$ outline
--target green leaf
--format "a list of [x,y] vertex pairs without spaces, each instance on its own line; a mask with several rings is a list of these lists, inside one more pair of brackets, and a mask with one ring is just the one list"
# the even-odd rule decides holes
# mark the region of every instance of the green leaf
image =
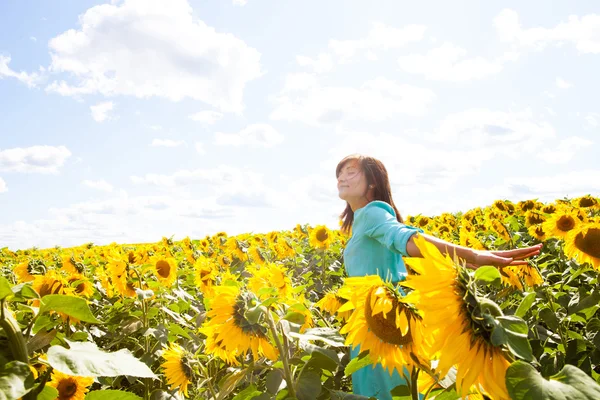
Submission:
[[138,396],[133,393],[124,391],[116,390],[98,390],[90,392],[85,396],[85,400],[141,400],[142,398]]
[[527,337],[528,327],[526,323],[520,318],[513,316],[498,316],[496,319],[504,330],[506,344],[511,352],[516,356],[530,362],[534,360],[532,349]]
[[4,299],[8,296],[13,294],[10,283],[9,282],[5,277],[0,276],[0,300]]
[[370,357],[368,352],[363,352],[357,357],[353,359],[349,362],[345,368],[344,372],[346,376],[349,376],[353,373],[360,369],[374,363]]
[[48,361],[52,367],[64,373],[75,376],[88,376],[92,377],[103,376],[130,376],[150,378],[156,378],[156,376],[148,367],[148,366],[133,356],[128,349],[122,349],[116,352],[110,353],[100,350],[94,343],[88,342],[74,342],[66,340],[71,349],[67,349],[61,346],[54,346],[50,347],[47,353]]
[[308,329],[302,334],[298,333],[290,332],[290,336],[298,338],[304,340],[320,340],[332,346],[339,347],[345,346],[344,339],[341,335],[338,330],[330,328],[312,328]]
[[376,398],[374,397],[369,397],[361,395],[352,394],[337,390],[330,390],[331,398],[333,400],[369,400],[373,399],[376,400]]
[[258,390],[256,386],[252,384],[240,392],[235,396],[234,395],[233,400],[250,400],[256,396],[257,396],[263,393],[262,392]]
[[96,319],[90,310],[86,300],[85,299],[73,296],[56,294],[45,295],[41,300],[42,304],[40,310],[40,314],[50,311],[54,311],[61,312],[69,316],[77,319],[83,322],[94,323],[100,323],[103,321]]
[[525,295],[515,313],[515,316],[520,317],[524,317],[532,305],[535,300],[536,296],[536,292],[532,292]]
[[321,391],[321,382],[320,375],[312,371],[304,371],[300,376],[296,386],[296,397],[300,400],[316,400]]
[[305,315],[299,312],[288,311],[284,317],[283,316],[284,319],[294,323],[300,324],[304,324],[305,322]]
[[580,296],[583,298],[574,304],[569,304],[568,309],[568,315],[575,314],[573,313],[581,312],[588,308],[596,306],[600,301],[600,291],[593,291],[590,295],[586,295]]
[[53,400],[57,399],[59,394],[58,390],[53,387],[46,385],[45,385],[41,392],[37,395],[36,400]]
[[578,368],[568,364],[557,374],[546,380],[534,367],[527,363],[520,361],[516,361],[508,367],[506,374],[506,384],[509,394],[512,399],[524,400],[568,400],[572,399],[585,400],[600,399],[600,386],[591,378]]
[[495,284],[501,282],[501,275],[499,271],[496,267],[490,266],[482,266],[484,267],[477,268],[474,275],[475,279],[486,284]]
[[15,400],[20,398],[32,389],[34,382],[33,376],[29,368],[28,364],[18,361],[12,361],[0,366],[0,400]]
[[266,381],[266,387],[268,391],[273,394],[277,394],[279,390],[284,377],[280,369],[275,369],[267,373],[265,383]]

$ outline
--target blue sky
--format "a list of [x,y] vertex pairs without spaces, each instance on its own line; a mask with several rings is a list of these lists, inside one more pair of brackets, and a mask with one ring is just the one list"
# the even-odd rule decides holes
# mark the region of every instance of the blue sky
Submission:
[[600,91],[600,13],[594,1],[564,2],[450,2],[226,0],[112,1],[107,2],[64,0],[56,2],[7,0],[0,5],[0,247],[20,248],[76,245],[91,241],[95,243],[156,241],[163,237],[202,237],[222,230],[232,234],[293,228],[296,223],[326,224],[334,229],[344,204],[337,196],[334,167],[343,156],[357,152],[380,158],[389,170],[395,201],[401,213],[433,215],[487,205],[496,199],[552,201],[557,198],[600,193],[600,164],[597,160],[600,114],[597,95]]

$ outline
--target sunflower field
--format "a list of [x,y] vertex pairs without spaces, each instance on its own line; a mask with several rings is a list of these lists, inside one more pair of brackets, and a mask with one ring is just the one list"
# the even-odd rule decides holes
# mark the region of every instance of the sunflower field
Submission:
[[[598,197],[588,196],[545,203],[533,199],[516,203],[502,200],[463,213],[405,217],[405,222],[442,239],[476,249],[502,250],[544,243],[541,253],[524,266],[468,268],[462,260],[443,255],[420,235],[414,239],[424,257],[404,259],[409,271],[407,279],[394,285],[375,276],[345,277],[342,251],[349,236],[323,226],[298,225],[291,230],[229,236],[224,232],[199,239],[163,239],[157,243],[96,245],[89,243],[77,247],[17,250],[0,249],[0,399],[88,399],[92,400],[177,399],[300,399],[367,399],[351,393],[351,373],[378,363],[407,377],[407,384],[392,390],[393,399],[600,399],[600,205]],[[351,360],[350,348],[359,345],[363,353]]]

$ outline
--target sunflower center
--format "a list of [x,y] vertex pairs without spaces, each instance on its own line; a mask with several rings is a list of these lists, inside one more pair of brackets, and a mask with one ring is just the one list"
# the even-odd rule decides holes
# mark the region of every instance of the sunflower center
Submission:
[[59,381],[61,382],[57,385],[57,389],[59,393],[59,399],[62,400],[70,399],[76,394],[77,390],[77,382],[70,378]]
[[556,211],[556,207],[553,205],[547,205],[542,208],[542,210],[544,213],[551,214],[555,212]]
[[316,233],[316,237],[318,241],[323,242],[327,240],[328,238],[328,234],[326,230],[322,229]]
[[542,227],[541,226],[537,226],[539,227],[536,227],[535,232],[538,237],[542,237],[546,234],[545,233]]
[[[410,327],[405,335],[402,335],[401,329],[396,326],[396,311],[398,307],[401,307],[400,303],[395,299],[393,299],[393,305],[390,311],[385,314],[383,312],[372,316],[371,298],[376,287],[375,285],[369,292],[365,301],[365,308],[364,312],[366,321],[369,328],[378,338],[387,343],[399,345],[404,345],[412,342]],[[408,311],[404,308],[399,312],[406,312]]]
[[578,233],[574,241],[575,246],[581,251],[596,258],[600,258],[600,228],[589,228],[586,234]]
[[533,209],[535,205],[534,201],[528,200],[522,204],[521,208],[523,211],[527,211]]
[[158,260],[156,264],[156,269],[158,273],[162,278],[166,278],[169,276],[171,268],[170,264],[165,260]]
[[587,197],[583,198],[579,201],[579,206],[582,207],[588,207],[595,206],[598,202],[595,198]]
[[574,218],[570,216],[565,215],[560,217],[557,221],[556,225],[558,229],[564,232],[572,230],[575,226],[575,222]]
[[533,213],[529,216],[528,221],[530,225],[534,225],[539,224],[545,222],[545,220],[544,216],[536,213]]
[[129,251],[128,256],[128,261],[130,264],[134,264],[135,262],[135,253],[133,251]]
[[192,370],[188,363],[187,357],[183,356],[180,361],[180,365],[181,369],[185,375],[188,381],[192,379],[193,377]]
[[234,324],[241,329],[244,334],[251,335],[260,338],[266,338],[266,328],[260,324],[251,322],[246,319],[244,315],[247,308],[246,304],[246,300],[243,295],[240,295],[236,301],[233,314],[234,320]]

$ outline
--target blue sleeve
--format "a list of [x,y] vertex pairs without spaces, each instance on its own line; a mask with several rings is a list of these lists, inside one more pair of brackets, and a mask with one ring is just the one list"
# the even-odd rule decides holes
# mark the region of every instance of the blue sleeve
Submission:
[[423,233],[422,229],[400,223],[392,213],[393,209],[388,205],[384,203],[384,206],[376,205],[371,206],[366,212],[366,225],[365,235],[374,238],[388,249],[404,256],[408,256],[406,247],[409,240],[412,235],[418,232]]

